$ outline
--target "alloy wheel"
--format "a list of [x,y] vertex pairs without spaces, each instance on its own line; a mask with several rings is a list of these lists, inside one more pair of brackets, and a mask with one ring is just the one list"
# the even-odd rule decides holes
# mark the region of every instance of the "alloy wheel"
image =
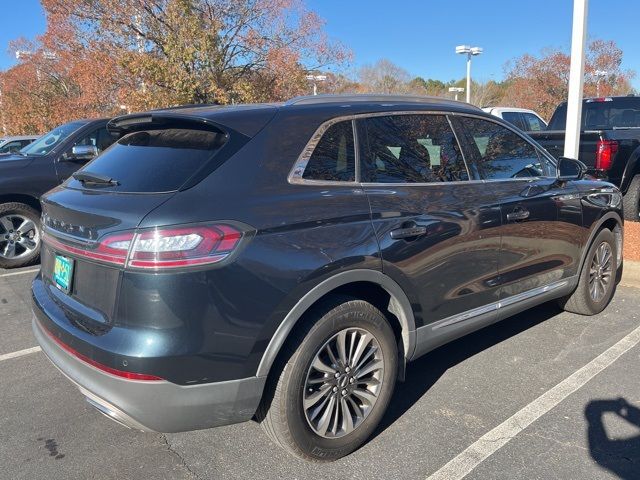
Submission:
[[318,350],[308,370],[304,387],[303,406],[307,422],[316,434],[326,438],[337,438],[351,433],[366,419],[376,402],[381,389],[384,372],[384,360],[379,343],[372,334],[362,328],[347,328],[334,335]]
[[25,216],[18,214],[10,214],[0,217],[0,257],[7,259],[18,259],[30,255],[39,247],[40,239],[40,235],[37,225],[30,219]]
[[591,263],[589,275],[589,290],[591,298],[594,302],[600,302],[606,295],[613,276],[613,254],[611,246],[607,242],[603,242],[597,247]]

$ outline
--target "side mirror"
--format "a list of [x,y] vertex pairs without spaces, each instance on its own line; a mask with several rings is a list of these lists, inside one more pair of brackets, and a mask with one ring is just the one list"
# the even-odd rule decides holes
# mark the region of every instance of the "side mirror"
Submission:
[[565,157],[559,157],[557,164],[557,179],[561,181],[578,180],[582,179],[585,175],[587,171],[586,165],[579,160]]
[[66,155],[65,159],[69,161],[88,161],[94,159],[98,154],[98,150],[96,146],[90,145],[77,145],[73,146],[71,152]]

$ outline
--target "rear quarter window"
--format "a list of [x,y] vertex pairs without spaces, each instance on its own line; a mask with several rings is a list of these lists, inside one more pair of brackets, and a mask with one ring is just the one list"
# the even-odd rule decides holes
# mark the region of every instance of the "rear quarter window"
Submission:
[[[225,143],[226,138],[224,133],[206,130],[172,128],[172,129],[137,131],[124,136],[84,168],[88,172],[105,175],[117,181],[118,185],[98,188],[102,190],[145,193],[174,191],[179,189],[202,167],[209,162]],[[82,183],[72,179],[70,186],[82,188]]]
[[304,170],[302,178],[309,180],[332,181],[355,181],[355,157],[354,136],[352,122],[348,120],[339,122],[330,126],[322,136],[312,153]]

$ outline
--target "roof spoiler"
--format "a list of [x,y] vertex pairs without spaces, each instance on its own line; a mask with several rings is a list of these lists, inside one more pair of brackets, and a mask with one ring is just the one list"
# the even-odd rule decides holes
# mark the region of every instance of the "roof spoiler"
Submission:
[[231,129],[205,118],[163,111],[161,112],[150,112],[130,114],[113,118],[107,124],[106,128],[112,134],[121,136],[127,133],[152,128],[163,128],[180,127],[184,128],[189,126],[201,129],[203,128],[221,133],[227,135],[231,133]]

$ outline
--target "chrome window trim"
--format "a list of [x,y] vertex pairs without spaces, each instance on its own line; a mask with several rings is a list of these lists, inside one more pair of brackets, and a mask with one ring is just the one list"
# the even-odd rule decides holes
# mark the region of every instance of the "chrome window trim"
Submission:
[[[538,154],[543,156],[557,168],[556,160],[532,139],[528,138],[514,127],[496,117],[489,115],[456,112],[441,110],[399,110],[395,111],[375,112],[338,116],[323,122],[316,130],[299,155],[290,171],[287,179],[289,184],[300,185],[333,186],[423,186],[490,183],[501,182],[523,182],[554,179],[554,176],[512,178],[504,179],[471,179],[469,165],[456,130],[451,121],[450,116],[474,118],[494,123],[510,130],[534,148]],[[360,161],[360,150],[358,142],[357,120],[365,118],[372,118],[397,115],[445,115],[460,149],[470,179],[465,181],[443,182],[425,182],[415,183],[397,182],[391,183],[361,182]],[[354,138],[355,162],[355,181],[340,181],[304,179],[303,175],[310,158],[317,145],[326,131],[333,125],[343,121],[351,121]]]
[[[360,182],[360,156],[357,129],[357,120],[364,118],[373,118],[387,116],[410,115],[442,115],[447,119],[461,150],[462,157],[469,175],[468,166],[459,140],[448,116],[454,112],[443,110],[399,110],[395,111],[373,112],[348,115],[335,117],[324,122],[318,127],[294,163],[287,179],[289,184],[304,185],[366,185]],[[337,181],[304,179],[303,175],[312,154],[323,135],[330,127],[337,123],[352,120],[356,166],[356,181]],[[436,182],[414,183],[398,183],[397,185],[409,185],[413,186],[432,185],[439,185],[457,183],[481,182],[483,180],[470,180],[458,182]],[[374,185],[395,185],[391,183],[374,183]]]

